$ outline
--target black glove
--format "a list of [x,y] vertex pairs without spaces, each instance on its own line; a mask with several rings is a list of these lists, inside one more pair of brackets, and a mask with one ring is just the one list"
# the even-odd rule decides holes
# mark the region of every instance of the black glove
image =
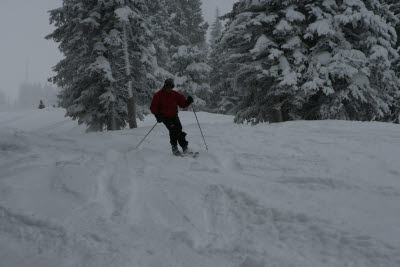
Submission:
[[160,114],[162,113],[159,113],[155,115],[157,122],[158,123],[162,123],[164,119],[164,117]]
[[190,96],[188,96],[186,100],[186,105],[190,106],[194,101],[192,97]]

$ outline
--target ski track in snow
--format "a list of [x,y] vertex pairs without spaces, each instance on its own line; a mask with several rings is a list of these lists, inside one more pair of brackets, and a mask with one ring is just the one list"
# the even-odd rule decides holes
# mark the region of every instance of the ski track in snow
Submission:
[[400,152],[399,125],[337,121],[293,122],[252,126],[232,124],[232,117],[202,113],[198,114],[210,151],[204,151],[204,144],[192,112],[181,112],[181,119],[192,149],[201,153],[197,159],[175,157],[171,155],[168,135],[165,127],[158,125],[138,149],[133,149],[151,128],[155,120],[150,116],[136,129],[113,132],[84,134],[84,128],[63,117],[63,110],[50,108],[45,110],[0,112],[0,248],[0,267],[23,266],[144,266],[218,266],[223,267],[312,266],[400,266],[400,172],[398,166],[398,156]]

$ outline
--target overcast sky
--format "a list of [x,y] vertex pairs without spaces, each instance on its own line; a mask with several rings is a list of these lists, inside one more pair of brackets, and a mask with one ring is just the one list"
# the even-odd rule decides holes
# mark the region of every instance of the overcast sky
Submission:
[[[54,29],[49,25],[49,16],[47,11],[61,6],[62,0],[0,0],[0,89],[12,98],[16,98],[19,84],[25,80],[26,72],[26,65],[28,65],[28,82],[39,82],[43,84],[47,82],[47,79],[53,75],[51,69],[62,57],[57,48],[57,44],[50,40],[45,40],[44,37]],[[230,11],[235,0],[203,0],[204,18],[211,24],[215,17],[215,10],[218,5],[222,14]]]

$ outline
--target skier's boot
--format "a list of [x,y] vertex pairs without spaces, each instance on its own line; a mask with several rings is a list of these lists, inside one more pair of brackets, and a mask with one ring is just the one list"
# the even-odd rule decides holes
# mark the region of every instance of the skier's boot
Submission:
[[183,154],[188,154],[193,152],[189,149],[187,145],[182,148],[183,150]]
[[178,156],[182,156],[182,154],[179,150],[177,146],[178,145],[173,145],[172,147],[172,151],[173,155]]

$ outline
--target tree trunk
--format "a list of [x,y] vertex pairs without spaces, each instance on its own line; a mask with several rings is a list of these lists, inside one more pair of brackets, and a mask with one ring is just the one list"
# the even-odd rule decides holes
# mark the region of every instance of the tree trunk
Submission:
[[107,117],[107,130],[110,131],[120,130],[121,128],[119,122],[118,124],[115,117],[114,104],[112,104],[111,111],[111,112]]
[[107,117],[107,122],[106,127],[107,125],[107,131],[111,131],[113,130],[112,117],[111,119],[112,115],[109,114]]
[[131,78],[131,72],[130,59],[128,47],[128,41],[126,29],[126,25],[124,25],[123,28],[123,46],[125,61],[125,66],[126,76],[128,81],[127,85],[128,97],[128,120],[129,126],[132,130],[132,128],[137,128],[136,115],[136,95],[133,91],[132,83]]
[[89,126],[86,130],[87,133],[92,132],[102,132],[103,130],[103,125],[95,123],[90,125]]
[[135,97],[132,97],[128,99],[128,112],[129,116],[128,120],[129,126],[132,130],[132,128],[137,128],[136,113],[136,101]]
[[273,123],[283,122],[282,113],[280,109],[272,109],[271,120],[270,122]]

